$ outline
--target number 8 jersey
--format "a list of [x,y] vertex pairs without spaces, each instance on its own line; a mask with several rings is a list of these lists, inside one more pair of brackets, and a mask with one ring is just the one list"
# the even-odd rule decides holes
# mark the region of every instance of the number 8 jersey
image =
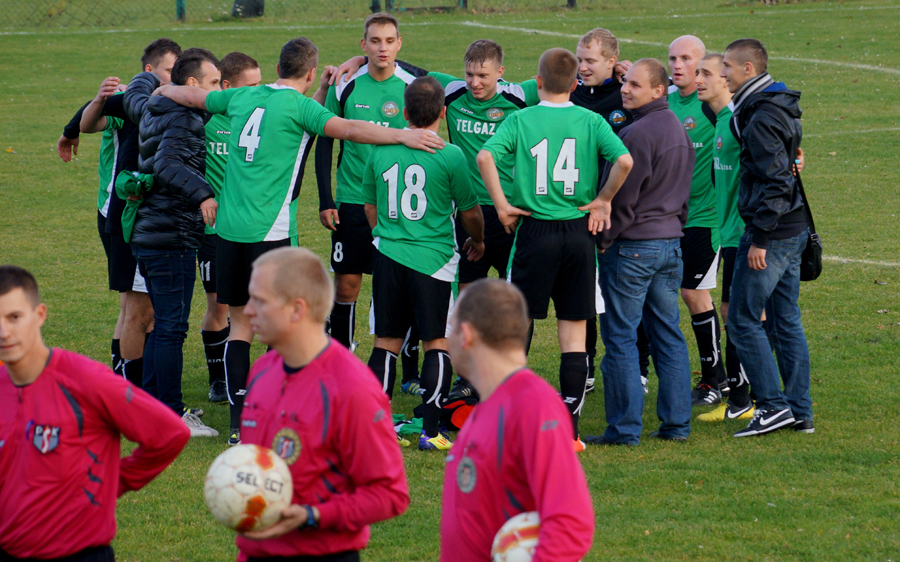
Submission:
[[216,226],[219,236],[232,242],[249,243],[297,238],[296,214],[298,197],[306,161],[316,135],[324,134],[325,124],[334,114],[293,88],[274,85],[231,89],[209,93],[206,100],[207,110],[212,113],[225,115],[231,120],[224,188],[220,197]]

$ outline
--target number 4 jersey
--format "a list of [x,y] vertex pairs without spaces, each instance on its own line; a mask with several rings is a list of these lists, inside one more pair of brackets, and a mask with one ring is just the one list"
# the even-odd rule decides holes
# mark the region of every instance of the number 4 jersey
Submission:
[[274,84],[251,88],[235,88],[210,93],[205,100],[210,113],[225,114],[230,120],[230,134],[224,187],[220,198],[216,226],[219,236],[229,241],[245,243],[297,239],[296,217],[298,196],[306,160],[316,135],[324,134],[325,124],[334,114],[293,88]]
[[568,102],[556,105],[545,101],[536,106],[519,110],[508,117],[495,134],[484,146],[494,157],[495,162],[502,162],[505,155],[514,154],[515,162],[513,185],[508,195],[510,204],[532,212],[532,217],[541,220],[570,220],[582,217],[587,213],[577,208],[588,203],[597,196],[601,171],[599,158],[613,162],[628,151],[605,120],[597,114]]

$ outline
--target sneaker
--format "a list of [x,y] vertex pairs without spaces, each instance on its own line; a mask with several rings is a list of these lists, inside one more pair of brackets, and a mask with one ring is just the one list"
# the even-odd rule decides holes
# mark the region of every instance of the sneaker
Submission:
[[579,438],[575,438],[574,443],[574,450],[576,453],[584,451],[586,449],[586,445],[584,441],[583,441]]
[[586,383],[585,393],[590,393],[594,391],[595,389],[595,379],[594,377],[591,377],[587,378]]
[[228,398],[225,380],[220,381],[215,381],[210,385],[208,399],[212,403],[223,403],[228,401]]
[[734,437],[745,437],[766,434],[791,424],[795,422],[790,410],[786,408],[781,410],[767,410],[757,409],[748,427],[743,430],[734,433]]
[[449,450],[452,446],[452,442],[443,435],[439,433],[436,437],[429,438],[424,432],[420,434],[418,446],[419,450]]
[[241,443],[240,438],[240,428],[231,428],[229,437],[228,442],[228,446],[233,446],[237,445]]
[[203,424],[197,415],[189,411],[187,411],[183,414],[182,419],[185,424],[190,430],[190,437],[216,437],[220,435],[216,430]]
[[797,432],[810,434],[815,432],[813,420],[795,420],[792,426],[795,431]]
[[627,446],[636,446],[637,444],[628,443],[611,441],[607,439],[602,435],[586,435],[583,440],[584,444],[591,445],[610,446],[614,445]]
[[474,387],[467,381],[461,378],[457,378],[457,379],[448,395],[448,401],[452,401],[466,398],[476,394]]
[[398,433],[397,432],[397,437],[398,445],[405,448],[405,447],[409,447],[411,446],[411,442],[403,437]]
[[713,388],[709,385],[701,382],[692,392],[692,407],[697,406],[708,406],[721,403],[722,395],[718,388]]
[[641,380],[643,391],[643,392],[646,396],[649,392],[649,381],[648,377],[641,375]]
[[662,440],[680,442],[685,442],[689,439],[687,437],[679,436],[675,436],[661,433],[658,431],[654,431],[649,434],[649,437]]
[[703,422],[721,422],[727,419],[752,419],[755,410],[751,401],[747,406],[742,407],[738,407],[729,402],[721,404],[712,411],[698,415],[696,419]]
[[420,396],[425,393],[425,389],[420,386],[420,378],[414,378],[406,382],[401,385],[401,389],[403,393],[416,396]]
[[183,411],[183,414],[187,414],[189,413],[197,417],[202,417],[205,413],[205,411],[199,408],[191,408],[185,407]]

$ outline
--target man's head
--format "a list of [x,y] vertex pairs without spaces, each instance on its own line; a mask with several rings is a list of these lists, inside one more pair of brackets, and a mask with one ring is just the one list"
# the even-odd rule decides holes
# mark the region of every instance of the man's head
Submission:
[[332,307],[334,287],[331,278],[318,257],[307,249],[298,247],[284,247],[267,252],[254,261],[248,290],[250,298],[243,312],[261,341],[276,348],[278,344],[286,342],[293,336],[324,330],[324,326]]
[[764,45],[757,39],[748,38],[737,40],[729,44],[724,54],[722,76],[726,81],[728,89],[733,93],[749,79],[767,72],[768,55]]
[[495,279],[482,279],[471,284],[462,293],[454,305],[450,320],[451,331],[448,340],[448,349],[454,365],[464,376],[471,373],[474,361],[473,351],[486,348],[495,352],[525,351],[530,321],[524,296],[514,285]]
[[634,110],[666,95],[668,80],[665,68],[661,62],[652,58],[643,58],[634,63],[625,75],[621,91],[624,109]]
[[369,59],[368,64],[379,69],[384,69],[393,67],[399,50],[402,44],[402,40],[399,35],[399,23],[395,17],[387,13],[381,12],[369,15],[364,24],[364,36],[360,41],[360,45],[365,54]]
[[46,306],[41,303],[36,281],[32,274],[20,267],[3,264],[0,268],[0,361],[12,366],[25,359],[31,354],[42,348],[41,330],[47,315]]
[[220,80],[219,61],[210,51],[200,48],[191,48],[182,52],[176,61],[171,74],[172,83],[176,85],[184,85],[198,87],[208,91],[220,90]]
[[670,44],[668,53],[669,71],[674,85],[687,96],[694,91],[695,85],[696,68],[700,60],[706,53],[706,48],[702,41],[695,36],[687,35],[678,38]]
[[160,38],[150,44],[145,48],[144,53],[141,59],[143,70],[155,74],[162,84],[167,84],[171,83],[171,73],[177,58],[182,51],[179,45],[175,42],[167,38]]
[[315,78],[315,72],[318,62],[318,49],[308,38],[300,37],[290,41],[283,46],[277,66],[277,71],[279,78],[289,80],[307,79],[311,83]]
[[595,28],[583,36],[576,47],[576,57],[579,64],[578,72],[584,86],[591,87],[602,85],[606,80],[612,78],[614,68],[617,62],[619,54],[618,40],[610,31],[600,28]]
[[727,102],[731,97],[728,91],[725,80],[721,76],[723,55],[719,54],[709,54],[702,58],[698,65],[695,81],[697,87],[698,99],[705,102],[715,101],[721,98]]
[[554,48],[546,51],[540,56],[537,76],[538,88],[550,94],[563,94],[570,93],[577,85],[578,62],[574,54],[564,48]]
[[258,86],[261,82],[261,71],[258,62],[248,55],[240,52],[231,52],[221,59],[219,66],[221,73],[221,85],[223,89]]
[[465,80],[470,92],[475,99],[482,101],[490,100],[497,93],[497,82],[504,73],[502,47],[494,41],[485,39],[475,41],[469,45],[464,56],[465,74]]
[[416,128],[427,128],[445,116],[444,97],[444,89],[434,77],[424,76],[415,79],[406,89],[404,93],[404,115],[410,125]]

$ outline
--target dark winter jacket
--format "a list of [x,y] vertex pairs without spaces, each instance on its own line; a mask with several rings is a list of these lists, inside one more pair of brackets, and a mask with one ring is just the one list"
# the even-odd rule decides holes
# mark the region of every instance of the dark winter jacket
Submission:
[[736,109],[733,124],[741,139],[740,164],[740,185],[738,201],[739,213],[752,234],[752,245],[766,249],[769,239],[778,240],[797,236],[807,228],[805,212],[793,172],[793,166],[802,135],[799,104],[800,92],[787,89],[783,83],[773,83],[764,89],[747,95]]
[[203,201],[214,197],[214,193],[205,178],[206,142],[204,123],[207,119],[207,113],[188,109],[160,95],[148,100],[140,122],[140,172],[154,175],[155,183],[138,210],[130,243],[146,248],[165,249],[196,249],[200,247],[204,234],[203,217],[199,207]]

